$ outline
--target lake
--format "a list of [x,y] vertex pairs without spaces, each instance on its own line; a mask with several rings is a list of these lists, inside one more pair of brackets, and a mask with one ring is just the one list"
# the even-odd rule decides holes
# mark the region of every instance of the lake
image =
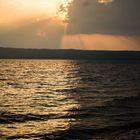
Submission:
[[24,139],[35,140],[42,139],[62,139],[60,140],[83,139],[88,140],[93,139],[94,132],[105,131],[103,130],[123,127],[135,123],[140,122],[140,63],[107,63],[85,60],[79,61],[81,60],[0,60],[0,139]]

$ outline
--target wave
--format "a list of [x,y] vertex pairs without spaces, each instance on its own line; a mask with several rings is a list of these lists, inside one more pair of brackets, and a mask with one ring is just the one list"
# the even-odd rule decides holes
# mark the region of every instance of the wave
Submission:
[[[140,136],[140,122],[134,122],[136,123],[131,123],[129,124],[116,127],[109,127],[97,129],[83,128],[69,128],[68,130],[55,132],[53,133],[49,133],[43,134],[39,133],[35,134],[36,133],[29,134],[17,135],[6,138],[9,140],[14,139],[19,139],[24,138],[28,139],[29,138],[33,138],[45,140],[72,140],[76,139],[81,140],[99,140],[98,138],[102,139],[104,138],[108,140],[112,140],[112,139],[109,139],[110,136],[114,137],[113,139],[114,140],[118,140],[113,136],[117,135],[115,134],[120,135],[121,133],[121,140],[127,140],[126,139],[126,134],[131,133],[132,136],[132,133],[137,132],[137,136],[136,134],[133,134],[135,136],[134,140],[138,136]],[[125,137],[124,139],[123,139],[122,135],[123,133]],[[131,138],[128,136],[127,136],[127,137]]]

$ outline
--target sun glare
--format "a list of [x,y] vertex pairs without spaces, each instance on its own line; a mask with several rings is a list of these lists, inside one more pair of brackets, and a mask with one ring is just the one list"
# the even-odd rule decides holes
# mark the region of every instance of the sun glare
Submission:
[[74,0],[61,0],[57,14],[59,18],[60,17],[63,21],[66,21],[67,20],[67,16],[68,12],[69,8],[68,10],[70,3]]
[[5,4],[4,2],[2,6],[5,8],[4,14],[5,13],[7,13],[8,17],[12,12],[13,11],[19,11],[18,13],[16,12],[16,15],[20,14],[21,16],[21,13],[27,13],[31,15],[35,15],[39,14],[46,15],[50,17],[57,17],[63,19],[66,17],[68,10],[68,6],[71,1],[72,3],[72,0],[21,0],[23,1],[19,0],[13,0],[9,1]]
[[[38,5],[38,9],[39,7],[41,11],[42,9],[45,13],[45,8],[46,10],[46,11],[49,15],[50,16],[55,16],[62,19],[63,20],[66,18],[68,10],[68,7],[69,3],[73,1],[74,0],[39,0],[41,1],[36,0],[36,8]],[[34,1],[31,2],[34,3]]]

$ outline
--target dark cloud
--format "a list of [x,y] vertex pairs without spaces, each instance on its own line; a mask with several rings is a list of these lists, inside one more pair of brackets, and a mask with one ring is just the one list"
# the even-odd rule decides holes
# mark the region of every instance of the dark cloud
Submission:
[[70,34],[104,34],[123,35],[140,35],[140,0],[115,0],[111,2],[105,3],[101,3],[100,4],[98,0],[74,0],[74,1],[71,7],[70,5],[68,17],[69,15],[69,21],[67,33]]

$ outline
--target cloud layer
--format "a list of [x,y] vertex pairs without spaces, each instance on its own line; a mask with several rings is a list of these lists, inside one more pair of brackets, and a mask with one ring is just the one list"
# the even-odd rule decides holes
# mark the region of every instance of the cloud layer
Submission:
[[3,46],[8,47],[27,48],[52,48],[52,49],[56,48],[60,48],[61,43],[61,39],[64,33],[64,27],[54,19],[46,19],[38,20],[35,18],[30,18],[32,19],[28,19],[23,22],[23,21],[17,25],[15,26],[7,26],[3,28],[1,26],[0,31],[0,45]]
[[[17,0],[1,0],[0,3],[0,41],[0,46],[5,47],[30,48],[47,48],[56,49],[60,48],[77,49],[112,50],[140,50],[140,16],[139,12],[140,0],[73,0],[68,9],[68,19],[63,23],[58,18],[48,14],[43,1],[47,4],[51,4],[53,5],[54,0],[50,3],[49,0],[27,0],[23,1]],[[64,6],[60,7],[60,12],[67,13],[67,5],[65,10]],[[33,1],[34,5],[29,2]],[[66,21],[69,24],[65,24]]]
[[73,4],[72,5],[69,9],[69,21],[67,34],[104,34],[123,35],[140,35],[140,10],[139,8],[140,4],[140,0],[116,0],[108,1],[108,3],[104,3],[104,1],[100,0],[100,4],[98,0],[74,0]]

